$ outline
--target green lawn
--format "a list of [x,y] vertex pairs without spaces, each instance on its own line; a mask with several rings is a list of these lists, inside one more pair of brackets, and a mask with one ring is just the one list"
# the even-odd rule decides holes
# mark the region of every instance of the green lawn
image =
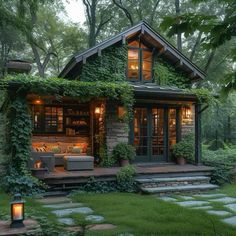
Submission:
[[[133,233],[135,236],[140,235],[179,235],[184,236],[191,235],[224,235],[226,236],[235,235],[236,227],[229,226],[220,222],[220,217],[208,215],[208,214],[201,210],[190,210],[171,203],[164,202],[153,196],[147,196],[135,194],[123,193],[95,194],[78,194],[73,196],[74,201],[82,202],[93,209],[95,213],[105,217],[107,223],[111,223],[117,226],[115,230],[90,232],[85,235],[100,235],[104,236],[109,235],[117,235],[121,233]],[[52,215],[48,209],[42,208],[42,206],[31,198],[27,198],[26,211],[26,217],[36,217],[42,225],[44,230],[42,235],[46,236],[47,235],[69,235],[64,233],[64,228],[57,223],[54,215]],[[0,219],[9,219],[9,196],[1,192],[0,193]],[[236,184],[228,185],[216,192],[226,193],[230,196],[236,196]],[[73,215],[76,220],[81,218],[77,215]]]

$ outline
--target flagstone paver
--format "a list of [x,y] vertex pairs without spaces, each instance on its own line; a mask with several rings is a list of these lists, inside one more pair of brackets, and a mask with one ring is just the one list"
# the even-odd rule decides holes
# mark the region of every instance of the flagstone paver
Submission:
[[69,225],[70,226],[75,224],[74,220],[71,218],[60,218],[59,217],[58,222],[62,224]]
[[104,221],[104,217],[103,216],[95,215],[89,215],[85,217],[85,220],[95,222],[100,222]]
[[211,206],[200,206],[198,207],[193,207],[190,209],[203,210],[208,210],[214,208]]
[[187,200],[194,200],[194,198],[190,196],[180,196],[182,199]]
[[163,197],[159,197],[159,199],[160,199],[167,202],[174,202],[178,200],[172,197],[164,196]]
[[231,215],[231,213],[226,211],[220,211],[214,210],[210,210],[206,212],[213,215],[222,216],[226,216]]
[[45,197],[47,198],[38,199],[37,201],[43,204],[52,204],[67,203],[72,202],[72,200],[70,198],[66,197]]
[[236,212],[236,204],[226,204],[228,205],[224,205],[224,206],[233,211]]
[[89,214],[93,213],[93,210],[91,208],[87,207],[82,207],[78,208],[71,208],[67,209],[55,210],[51,212],[54,213],[57,217],[61,217],[69,215],[74,213],[85,214]]
[[177,204],[184,207],[200,206],[208,204],[210,204],[206,201],[184,201],[182,202],[176,202],[176,204]]
[[[89,231],[104,230],[108,230],[116,228],[116,226],[112,224],[96,224],[94,225],[88,225],[87,227]],[[66,229],[71,232],[81,232],[81,228],[80,226],[76,226],[74,227],[67,227]]]
[[209,198],[227,197],[226,196],[228,195],[224,194],[196,194],[192,196],[196,197]]
[[236,198],[230,197],[225,197],[221,198],[211,199],[209,201],[213,202],[228,203],[236,202]]
[[67,208],[80,207],[84,205],[81,203],[77,203],[67,202],[69,203],[65,203],[53,204],[44,205],[42,206],[48,208],[57,209]]
[[232,217],[223,219],[222,222],[235,226],[236,226],[236,216],[234,216]]

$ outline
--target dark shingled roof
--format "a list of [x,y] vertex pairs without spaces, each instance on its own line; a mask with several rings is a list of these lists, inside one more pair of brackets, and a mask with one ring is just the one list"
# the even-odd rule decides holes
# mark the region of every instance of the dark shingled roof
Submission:
[[163,37],[152,28],[144,20],[136,25],[131,27],[117,35],[114,36],[79,54],[74,55],[58,76],[64,78],[73,79],[77,77],[80,70],[81,70],[83,63],[86,63],[86,59],[94,55],[100,55],[104,49],[108,47],[117,43],[121,43],[125,44],[127,39],[131,38],[135,35],[141,34],[144,40],[145,40],[155,48],[158,52],[171,61],[171,63],[187,74],[191,78],[195,80],[202,79],[206,76],[204,72],[177,49]]

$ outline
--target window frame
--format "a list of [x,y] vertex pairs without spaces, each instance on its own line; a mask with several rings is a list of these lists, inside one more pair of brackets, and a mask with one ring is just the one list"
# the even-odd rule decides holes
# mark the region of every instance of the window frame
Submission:
[[[126,74],[127,80],[133,82],[137,82],[152,83],[153,81],[153,50],[149,47],[143,42],[139,40],[139,47],[131,46],[130,47],[128,43],[128,50],[130,49],[137,50],[138,52],[138,67],[139,65],[138,74],[138,79],[133,79],[128,76],[128,70],[129,72],[128,63],[129,62],[128,53],[127,54],[127,69]],[[151,52],[151,68],[150,73],[151,71],[151,76],[150,80],[145,80],[143,77],[143,51]],[[142,44],[146,46],[146,48],[142,48],[141,45]],[[131,42],[135,40],[130,41]]]

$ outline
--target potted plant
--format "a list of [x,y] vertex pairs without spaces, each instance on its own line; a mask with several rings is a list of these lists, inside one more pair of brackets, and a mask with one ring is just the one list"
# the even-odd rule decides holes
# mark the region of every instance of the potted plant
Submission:
[[124,142],[119,142],[114,148],[112,152],[112,155],[114,159],[118,162],[119,162],[120,166],[125,166],[129,164],[129,161],[134,159],[135,155],[135,148],[132,146]]
[[188,134],[180,141],[173,146],[173,155],[175,156],[177,164],[182,165],[186,164],[187,160],[188,161],[192,162],[194,158],[194,138],[193,134]]

